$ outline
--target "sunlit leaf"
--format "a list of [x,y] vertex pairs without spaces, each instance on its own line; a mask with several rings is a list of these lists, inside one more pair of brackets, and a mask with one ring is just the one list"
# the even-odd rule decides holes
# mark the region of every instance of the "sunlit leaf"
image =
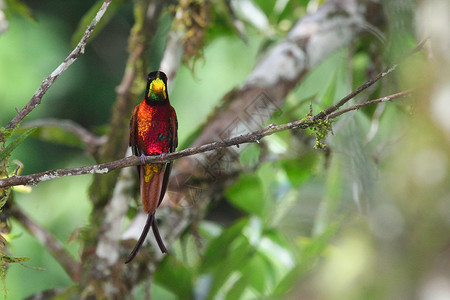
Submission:
[[[218,295],[224,295],[228,293],[241,276],[242,270],[247,264],[258,247],[261,238],[262,228],[261,220],[255,216],[250,219],[243,219],[224,232],[221,236],[211,243],[207,250],[207,254],[205,258],[210,257],[216,260],[207,262],[208,266],[201,269],[208,272],[212,279],[209,292],[209,296]],[[219,252],[212,253],[213,249]],[[205,266],[205,259],[202,265]]]
[[26,193],[27,194],[32,192],[32,188],[31,186],[21,185],[16,185],[18,186],[13,186],[12,189],[17,192],[24,193]]
[[180,262],[176,260],[175,256],[169,254],[160,266],[158,270],[155,274],[155,282],[165,287],[169,290],[176,294],[182,299],[191,299],[193,295],[192,294],[193,287],[192,284],[192,277],[190,271]]
[[229,277],[236,274],[240,268],[247,263],[249,256],[254,250],[245,237],[241,235],[236,238],[230,245],[229,250],[225,256],[217,256],[215,260],[218,260],[219,265],[215,268],[215,272],[213,274],[213,279],[210,292],[210,295],[214,295],[218,293],[226,293],[229,288],[231,288],[234,283],[234,278]]
[[334,237],[338,229],[339,229],[340,223],[332,223],[326,230],[323,234],[314,237],[307,240],[302,243],[300,251],[299,263],[283,278],[274,290],[273,295],[281,295],[285,293],[295,286],[303,275],[310,269],[321,255],[322,255],[329,245],[330,240]]
[[247,278],[244,276],[240,276],[240,277],[233,285],[231,289],[227,292],[225,300],[226,299],[240,299],[242,298],[242,294],[249,286]]
[[199,229],[198,229],[200,234],[201,232],[202,236],[204,236],[209,239],[216,238],[223,232],[223,230],[219,224],[205,220],[203,220],[200,224]]
[[243,218],[223,232],[219,237],[211,241],[206,250],[204,257],[202,261],[202,271],[209,271],[212,267],[217,266],[220,261],[218,258],[220,257],[222,258],[226,256],[233,240],[242,233],[242,231],[249,222],[249,218]]
[[269,288],[267,285],[271,275],[270,267],[262,257],[256,253],[247,259],[247,261],[240,270],[241,276],[233,285],[232,288],[228,291],[226,299],[240,299],[245,290],[251,289],[254,294],[256,292],[260,295],[264,294],[265,291]]

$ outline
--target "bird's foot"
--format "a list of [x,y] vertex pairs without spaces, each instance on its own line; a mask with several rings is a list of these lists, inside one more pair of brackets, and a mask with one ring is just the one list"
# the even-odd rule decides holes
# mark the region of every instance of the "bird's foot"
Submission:
[[140,157],[140,160],[142,164],[145,164],[145,159],[146,157],[144,153],[142,153]]

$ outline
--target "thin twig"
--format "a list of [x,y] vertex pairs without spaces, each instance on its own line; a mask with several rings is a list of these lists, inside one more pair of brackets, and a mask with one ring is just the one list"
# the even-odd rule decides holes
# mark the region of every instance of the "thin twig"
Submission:
[[81,265],[72,258],[69,253],[65,250],[63,246],[52,234],[29,218],[22,210],[19,206],[13,205],[10,210],[12,216],[26,229],[40,242],[59,263],[66,272],[71,278],[74,282],[79,282],[81,278]]
[[407,90],[408,91],[404,91],[394,94],[380,98],[368,101],[358,104],[339,110],[336,111],[326,116],[329,119],[335,118],[345,113],[353,110],[357,110],[363,107],[383,102],[391,101],[391,100],[404,97],[410,95],[411,91]]
[[[247,143],[258,142],[264,137],[282,131],[299,128],[305,129],[313,125],[316,120],[325,118],[330,119],[342,114],[346,111],[334,115],[323,115],[323,112],[309,118],[279,125],[272,124],[260,130],[252,132],[232,138],[182,150],[176,152],[163,155],[153,156],[147,156],[144,163],[159,163],[168,162],[183,157],[214,150]],[[29,175],[19,176],[14,176],[0,180],[0,187],[20,185],[33,185],[40,182],[67,176],[90,174],[105,174],[117,169],[132,166],[138,165],[142,163],[140,157],[135,156],[131,156],[122,159],[106,163],[69,169],[57,169]],[[406,91],[378,99],[373,100],[345,109],[348,111],[357,109],[364,106],[390,100],[404,96],[410,92]]]
[[29,102],[25,105],[23,109],[19,111],[17,115],[7,124],[6,129],[15,128],[19,122],[41,103],[42,98],[47,91],[61,74],[80,56],[84,53],[85,48],[87,41],[91,35],[94,29],[103,16],[106,11],[112,0],[105,0],[103,4],[90,24],[87,28],[83,36],[80,41],[74,49],[69,55],[48,77],[44,79],[41,85],[32,97]]
[[355,90],[343,98],[335,104],[329,107],[325,110],[317,115],[316,114],[317,119],[323,118],[325,115],[329,115],[337,110],[346,103],[360,93],[365,90],[384,77],[394,71],[401,62],[408,57],[420,51],[423,47],[425,43],[429,38],[429,35],[415,46],[409,53],[404,56],[396,63],[389,66],[384,70],[371,79],[367,81]]

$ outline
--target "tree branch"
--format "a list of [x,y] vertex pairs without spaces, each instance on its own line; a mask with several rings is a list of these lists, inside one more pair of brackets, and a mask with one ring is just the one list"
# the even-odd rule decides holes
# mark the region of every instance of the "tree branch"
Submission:
[[[321,5],[317,11],[303,16],[295,24],[284,38],[269,48],[257,63],[252,71],[240,87],[232,90],[222,98],[221,102],[207,119],[205,123],[196,133],[195,139],[189,146],[199,146],[221,139],[221,140],[260,129],[267,123],[274,113],[280,112],[284,104],[286,97],[299,83],[309,71],[337,50],[350,44],[367,26],[367,17],[365,13],[370,2],[358,0],[330,0]],[[180,159],[174,167],[174,180],[170,181],[168,190],[176,193],[173,200],[176,204],[184,199],[184,187],[177,185],[177,182],[188,183],[189,178],[197,180],[205,176],[215,178],[223,176],[225,172],[234,173],[239,171],[231,165],[225,170],[219,166],[222,160],[233,160],[232,156],[240,151],[224,151],[224,153],[215,153],[211,156],[207,154]],[[213,164],[219,168],[211,167]]]
[[426,42],[429,38],[428,36],[421,41],[407,54],[400,59],[398,63],[393,64],[389,66],[382,72],[381,72],[371,79],[367,81],[351,93],[347,95],[335,104],[331,106],[318,115],[319,119],[326,115],[329,115],[343,105],[360,93],[365,90],[384,77],[394,71],[401,62],[408,57],[420,51],[423,47]]
[[81,265],[72,258],[69,253],[65,250],[63,246],[52,234],[29,218],[22,210],[18,205],[13,205],[10,210],[12,216],[27,230],[40,242],[59,263],[73,281],[78,282],[81,278]]
[[30,101],[25,105],[23,109],[19,111],[17,115],[7,124],[6,129],[11,129],[16,127],[18,123],[22,121],[25,116],[26,116],[35,108],[40,104],[43,96],[56,80],[68,67],[74,63],[76,59],[84,53],[86,44],[94,29],[103,16],[106,11],[112,0],[105,0],[103,4],[92,21],[91,22],[80,41],[74,49],[64,61],[46,78],[44,80],[41,85],[32,97]]
[[407,96],[411,94],[411,90],[406,90],[408,91],[404,91],[387,96],[380,98],[364,102],[359,104],[353,105],[343,109],[335,111],[336,112],[331,113],[326,117],[329,119],[335,118],[345,113],[353,110],[357,110],[361,108],[366,106],[389,101]]
[[[410,91],[406,91],[358,104],[339,111],[333,110],[334,113],[328,115],[321,112],[311,117],[279,125],[272,124],[260,130],[254,131],[243,135],[203,145],[189,148],[162,156],[163,155],[153,156],[147,156],[144,163],[162,163],[189,156],[214,150],[247,143],[258,142],[266,136],[282,131],[299,128],[304,129],[311,127],[319,119],[331,119],[349,111],[358,109],[364,106],[392,100],[398,98],[408,95]],[[20,185],[34,185],[40,182],[67,176],[90,174],[105,174],[114,170],[130,166],[141,165],[141,158],[133,155],[122,159],[106,163],[89,166],[66,169],[57,169],[29,175],[19,176],[14,176],[0,180],[0,187]],[[336,104],[330,107],[340,107]]]

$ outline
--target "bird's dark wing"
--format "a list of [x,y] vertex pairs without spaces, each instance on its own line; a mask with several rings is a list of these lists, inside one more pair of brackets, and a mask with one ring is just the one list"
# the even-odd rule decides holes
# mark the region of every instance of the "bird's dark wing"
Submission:
[[[171,107],[172,113],[171,111],[171,116],[169,122],[170,143],[169,148],[169,153],[173,153],[178,145],[178,137],[177,132],[178,126],[177,117],[174,109]],[[162,188],[158,205],[158,208],[161,203],[164,197],[165,193],[167,189],[169,178],[171,171],[173,162],[172,161],[168,163],[167,162],[165,169]]]
[[[142,153],[138,146],[137,137],[137,113],[139,106],[138,104],[134,109],[130,121],[129,143],[130,148],[131,147],[133,155],[138,156],[140,156]],[[140,167],[138,164],[137,168],[139,176],[140,176]]]

